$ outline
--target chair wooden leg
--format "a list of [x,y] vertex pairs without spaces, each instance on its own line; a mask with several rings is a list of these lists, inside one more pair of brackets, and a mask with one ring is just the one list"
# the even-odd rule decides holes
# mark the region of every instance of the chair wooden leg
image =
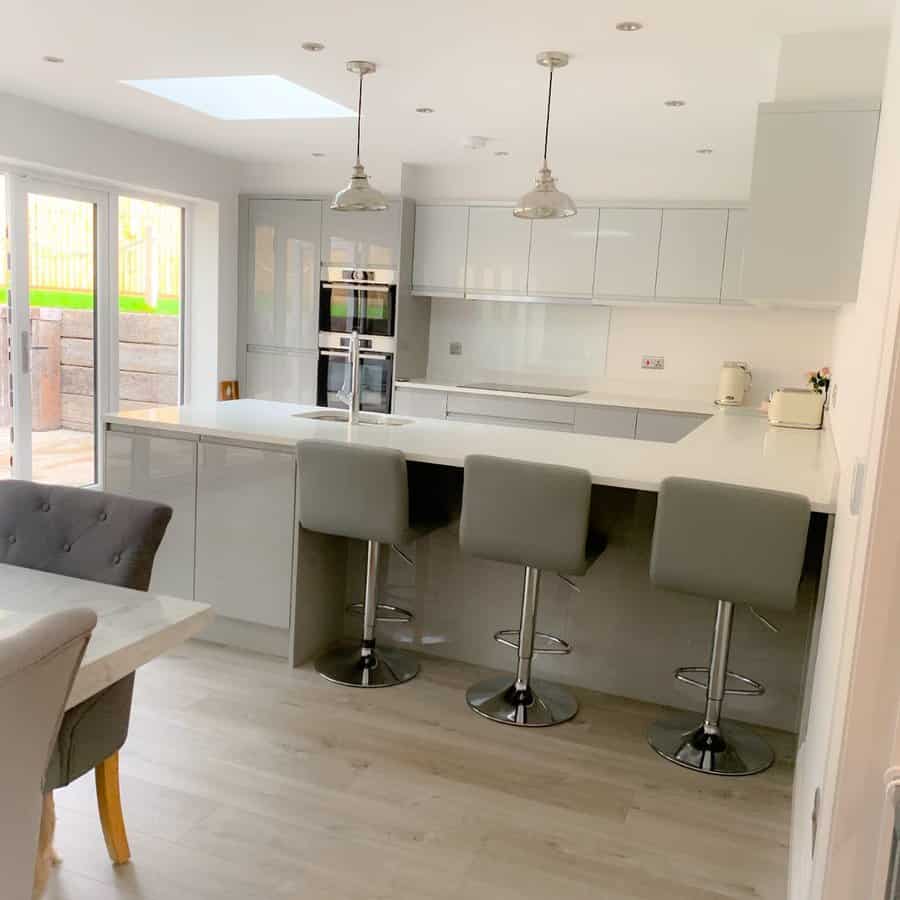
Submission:
[[131,856],[122,811],[119,784],[119,766],[118,753],[114,753],[95,768],[95,779],[99,816],[109,855],[114,864],[122,864],[128,862]]

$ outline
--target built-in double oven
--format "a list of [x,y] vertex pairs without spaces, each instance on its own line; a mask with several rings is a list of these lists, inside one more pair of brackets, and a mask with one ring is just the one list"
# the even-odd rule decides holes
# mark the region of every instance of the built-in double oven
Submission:
[[347,408],[347,403],[341,396],[350,392],[349,342],[351,333],[356,330],[360,336],[360,407],[363,411],[389,413],[391,408],[396,340],[397,276],[394,270],[330,269],[324,270],[319,295],[319,352],[317,401],[320,406]]

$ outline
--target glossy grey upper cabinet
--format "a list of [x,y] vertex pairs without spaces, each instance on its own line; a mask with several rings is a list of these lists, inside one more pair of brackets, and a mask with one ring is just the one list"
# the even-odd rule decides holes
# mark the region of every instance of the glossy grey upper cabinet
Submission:
[[398,269],[400,256],[402,203],[399,199],[389,199],[389,209],[378,212],[343,212],[331,210],[327,201],[323,205],[322,228],[322,262],[324,266],[371,269]]
[[317,201],[250,199],[249,204],[249,229],[247,253],[246,301],[245,306],[246,344],[299,349],[316,349],[318,328],[317,315],[321,218],[321,203]]
[[745,209],[729,209],[728,214],[727,232],[721,296],[723,301],[739,301],[743,299],[743,270],[744,256],[749,219],[749,211]]
[[655,294],[658,299],[681,300],[720,300],[728,209],[664,209],[662,215],[662,224]]
[[528,275],[527,292],[530,296],[553,297],[590,298],[592,294],[598,213],[597,208],[580,208],[575,216],[559,220],[535,220],[532,225],[532,236]]
[[469,210],[466,206],[417,206],[416,211],[412,290],[418,293],[461,297],[465,289],[466,250]]
[[509,207],[472,207],[469,211],[468,234],[468,250],[465,287],[467,295],[476,298],[482,296],[525,295],[527,291],[529,253],[531,237],[531,221],[516,218]]
[[878,104],[849,101],[822,106],[794,104],[761,104],[759,112],[751,189],[750,218],[744,265],[743,292],[748,300],[836,304],[856,301],[857,296],[879,120]]
[[594,295],[598,298],[653,298],[655,289],[662,216],[661,209],[638,209],[619,208],[599,210]]

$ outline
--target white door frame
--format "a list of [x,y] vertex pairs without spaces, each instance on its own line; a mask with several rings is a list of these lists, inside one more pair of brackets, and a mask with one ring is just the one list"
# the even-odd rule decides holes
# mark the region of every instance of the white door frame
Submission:
[[110,408],[113,372],[108,351],[113,341],[110,324],[114,319],[112,306],[114,296],[110,248],[111,206],[110,193],[17,173],[8,175],[11,272],[10,283],[12,293],[10,333],[13,401],[13,478],[30,479],[32,475],[32,448],[30,320],[29,288],[28,195],[32,193],[64,198],[93,204],[96,210],[94,235],[95,257],[95,346],[94,361],[96,385],[95,396],[95,468],[99,482],[103,435],[100,423]]

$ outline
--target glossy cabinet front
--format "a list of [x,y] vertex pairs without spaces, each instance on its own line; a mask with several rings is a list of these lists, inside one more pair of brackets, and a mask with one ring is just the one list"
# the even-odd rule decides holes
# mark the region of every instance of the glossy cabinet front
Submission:
[[657,298],[675,300],[719,300],[721,292],[728,210],[722,209],[664,209],[662,215],[662,226],[655,294]]
[[172,438],[141,430],[130,431],[108,430],[105,436],[104,490],[132,497],[164,503],[173,508],[173,514],[155,559],[150,590],[186,599],[194,599],[194,569],[197,438]]
[[598,209],[580,208],[577,215],[561,220],[543,221],[537,220],[533,222],[527,292],[532,296],[591,298],[594,276],[594,267],[597,232]]
[[196,555],[196,600],[211,603],[220,616],[282,629],[289,627],[292,591],[292,569],[294,534],[295,453],[208,440],[199,444],[199,465],[197,474]]
[[463,206],[418,206],[416,212],[416,218],[413,269],[413,291],[443,295],[460,296],[465,286],[466,249],[469,209]]
[[402,202],[391,200],[388,209],[380,212],[341,212],[331,210],[327,202],[322,205],[322,263],[327,267],[340,267],[370,269],[398,269],[400,260],[400,246]]
[[245,397],[251,398],[316,405],[318,350],[279,351],[261,348],[248,350],[246,357],[245,380],[242,390]]
[[475,298],[481,295],[494,296],[499,295],[524,296],[527,291],[529,255],[531,235],[531,221],[518,219],[514,216],[510,207],[473,207],[469,209],[468,248],[465,289],[467,294]]
[[298,349],[313,349],[317,346],[318,324],[317,318],[321,217],[321,203],[317,201],[254,199],[249,201],[249,245],[247,252],[245,323],[246,344],[259,346]]
[[594,287],[594,296],[601,300],[605,298],[645,298],[654,296],[662,219],[662,209],[599,209]]

